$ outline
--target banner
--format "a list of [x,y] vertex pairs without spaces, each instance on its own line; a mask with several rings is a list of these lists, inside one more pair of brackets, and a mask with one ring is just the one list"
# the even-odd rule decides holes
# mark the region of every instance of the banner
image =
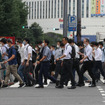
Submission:
[[91,14],[92,18],[94,16],[105,16],[105,0],[91,0]]

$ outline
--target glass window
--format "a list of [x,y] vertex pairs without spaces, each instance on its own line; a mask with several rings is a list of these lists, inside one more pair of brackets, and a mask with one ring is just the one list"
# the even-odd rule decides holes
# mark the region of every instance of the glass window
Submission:
[[42,1],[40,1],[40,20],[42,17]]
[[46,2],[46,19],[47,17],[47,0]]
[[29,2],[29,19],[31,19],[31,2]]
[[84,18],[84,0],[82,0],[82,18]]
[[75,0],[73,0],[73,15],[75,15]]
[[39,19],[39,1],[37,1],[37,19]]
[[35,4],[35,10],[34,17],[36,20],[36,1]]
[[44,8],[45,8],[44,5],[44,0],[43,2],[43,20],[44,18],[45,9]]
[[69,0],[69,14],[71,14],[71,0]]
[[64,5],[63,0],[61,0],[61,18],[63,18],[63,13]]
[[58,19],[59,17],[59,10],[60,4],[60,0],[58,0],[58,10],[57,15],[58,13]]
[[86,7],[86,17],[89,17],[89,0],[87,0]]
[[49,10],[48,8],[49,12],[49,19],[50,17],[50,0],[49,1]]
[[52,8],[51,12],[52,10],[51,14],[51,18],[53,18],[53,0],[52,1]]
[[33,1],[32,3],[32,20],[33,18]]
[[56,0],[55,0],[55,4],[54,13],[54,18],[56,18]]

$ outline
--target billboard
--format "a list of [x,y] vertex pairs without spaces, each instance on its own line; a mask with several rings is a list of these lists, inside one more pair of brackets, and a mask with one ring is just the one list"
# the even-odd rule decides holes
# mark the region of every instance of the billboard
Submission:
[[91,14],[92,18],[94,16],[105,16],[105,0],[91,0]]

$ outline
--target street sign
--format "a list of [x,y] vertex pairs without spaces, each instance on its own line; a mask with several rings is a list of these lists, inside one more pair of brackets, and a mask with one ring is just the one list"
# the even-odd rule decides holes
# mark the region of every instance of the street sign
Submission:
[[75,16],[70,16],[69,14],[68,19],[68,31],[76,31],[77,29],[77,17]]

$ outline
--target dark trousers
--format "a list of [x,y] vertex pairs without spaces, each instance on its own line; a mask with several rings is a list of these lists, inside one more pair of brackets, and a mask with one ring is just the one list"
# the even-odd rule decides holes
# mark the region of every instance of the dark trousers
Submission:
[[29,61],[29,66],[26,66],[26,62],[28,61],[25,61],[24,71],[24,75],[25,81],[27,85],[30,85],[32,81],[33,83],[34,79],[30,74],[30,71],[31,73],[33,68],[32,65],[32,61]]
[[42,86],[43,86],[43,75],[47,78],[54,82],[55,83],[56,83],[56,79],[54,77],[50,76],[49,72],[48,74],[50,67],[50,62],[41,62],[41,64],[39,76],[39,85]]
[[62,73],[61,74],[60,85],[63,86],[64,82],[68,80],[69,78],[71,80],[72,86],[75,86],[75,82],[72,70],[73,62],[72,60],[64,60],[63,63]]
[[75,79],[75,70],[76,70],[79,77],[79,79],[78,83],[81,84],[82,82],[82,76],[79,65],[80,65],[79,60],[80,59],[74,59],[73,62],[73,70],[74,74],[73,72],[74,76]]
[[[35,75],[36,83],[39,83],[39,73],[41,65],[42,64],[38,64],[36,67],[35,71]],[[47,79],[44,75],[44,82],[47,83]]]
[[100,74],[100,72],[104,78],[105,80],[105,72],[103,70],[102,66],[102,62],[100,61],[95,61],[93,72],[96,78],[98,78],[97,75],[99,69],[99,73],[100,71],[99,76]]
[[96,82],[95,84],[95,77],[92,70],[93,66],[93,62],[91,61],[86,61],[85,63],[84,61],[82,68],[81,67],[82,80],[82,84],[84,84],[84,79],[83,75],[86,71],[87,69],[90,76],[92,78],[92,82],[95,86]]
[[60,60],[56,62],[55,73],[54,77],[57,79],[58,75],[61,74],[62,67],[61,66],[62,61]]

